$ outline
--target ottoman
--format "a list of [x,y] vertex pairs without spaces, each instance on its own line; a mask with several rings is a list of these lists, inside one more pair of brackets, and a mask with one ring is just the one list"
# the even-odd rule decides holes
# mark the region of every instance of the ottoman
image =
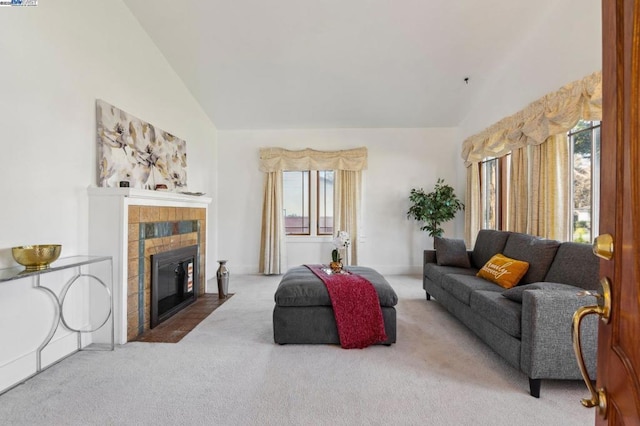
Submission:
[[[339,336],[331,302],[325,284],[310,270],[304,266],[298,266],[291,269],[284,274],[274,296],[276,304],[273,313],[274,341],[279,344],[340,344]],[[379,344],[390,345],[396,341],[396,311],[394,307],[398,300],[396,293],[383,276],[371,268],[358,266],[349,266],[344,269],[362,276],[371,282],[375,288],[379,298],[387,339]]]

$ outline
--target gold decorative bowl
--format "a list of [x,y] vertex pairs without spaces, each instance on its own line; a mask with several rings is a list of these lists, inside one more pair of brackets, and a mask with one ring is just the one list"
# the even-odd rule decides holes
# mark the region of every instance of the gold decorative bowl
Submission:
[[30,245],[15,247],[12,248],[12,254],[15,261],[24,266],[26,271],[34,271],[47,269],[51,263],[58,259],[61,253],[62,246],[58,244],[48,244],[46,245]]

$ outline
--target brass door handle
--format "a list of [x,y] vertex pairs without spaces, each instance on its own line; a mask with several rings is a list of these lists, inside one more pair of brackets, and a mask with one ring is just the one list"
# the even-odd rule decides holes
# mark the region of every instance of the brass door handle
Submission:
[[603,388],[596,390],[593,385],[585,365],[584,358],[582,354],[580,336],[580,326],[584,317],[593,314],[598,314],[603,322],[608,323],[609,321],[611,309],[611,300],[610,283],[607,278],[603,278],[600,282],[602,289],[602,295],[587,291],[578,294],[583,296],[590,295],[597,297],[598,301],[598,305],[584,306],[578,309],[573,315],[572,328],[572,333],[573,347],[580,370],[586,385],[591,394],[591,399],[581,399],[582,405],[588,408],[597,407],[600,415],[606,418],[607,408],[607,399],[606,392]]
[[592,246],[592,250],[595,255],[603,259],[608,260],[612,260],[614,251],[613,236],[609,234],[603,234],[596,237],[593,242]]

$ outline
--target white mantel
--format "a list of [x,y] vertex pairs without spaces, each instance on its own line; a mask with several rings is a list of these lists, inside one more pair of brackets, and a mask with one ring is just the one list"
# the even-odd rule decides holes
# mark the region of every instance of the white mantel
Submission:
[[111,197],[126,198],[140,202],[131,202],[128,204],[137,205],[153,205],[164,206],[168,205],[173,206],[198,207],[210,204],[212,200],[210,197],[191,195],[178,192],[164,191],[159,191],[131,188],[117,188],[95,187],[89,187],[88,192],[90,197]]
[[184,194],[167,191],[158,191],[129,188],[108,188],[92,186],[88,188],[89,202],[89,249],[91,254],[113,256],[114,274],[113,288],[115,335],[116,343],[122,344],[126,343],[127,315],[128,241],[129,220],[128,213],[128,206],[188,207],[206,209],[208,214],[208,206],[213,201],[210,197]]

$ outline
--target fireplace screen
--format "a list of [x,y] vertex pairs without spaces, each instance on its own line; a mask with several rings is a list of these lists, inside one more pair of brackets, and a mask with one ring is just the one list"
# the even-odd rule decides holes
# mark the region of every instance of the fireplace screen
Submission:
[[197,269],[198,245],[194,245],[157,254],[151,256],[151,312],[150,327],[153,328],[196,300],[197,296]]

